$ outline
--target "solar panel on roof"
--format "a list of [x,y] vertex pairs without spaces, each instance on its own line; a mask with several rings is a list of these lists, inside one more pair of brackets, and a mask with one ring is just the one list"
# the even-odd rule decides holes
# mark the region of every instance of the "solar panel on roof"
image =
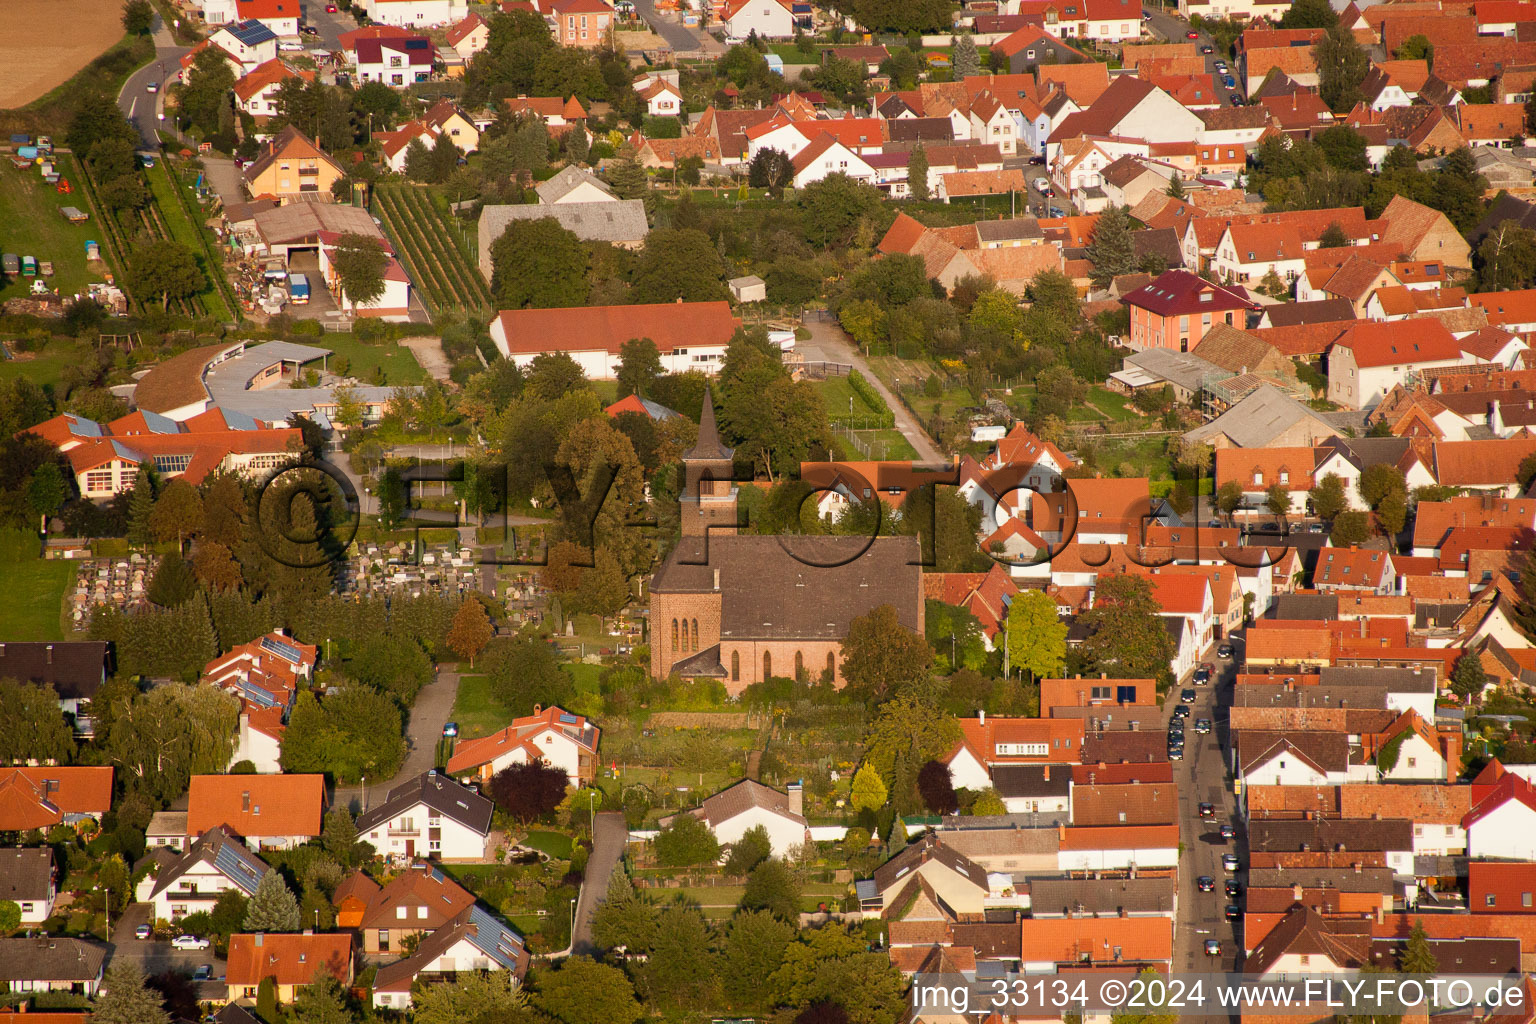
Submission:
[[223,843],[217,850],[214,857],[214,866],[248,894],[254,893],[259,883],[261,875],[240,853],[239,849],[230,843]]
[[566,724],[577,724],[578,718],[575,716],[568,713],[562,713],[559,718],[559,722]]
[[263,650],[296,664],[302,662],[302,654],[295,646],[269,636],[261,637],[260,645]]

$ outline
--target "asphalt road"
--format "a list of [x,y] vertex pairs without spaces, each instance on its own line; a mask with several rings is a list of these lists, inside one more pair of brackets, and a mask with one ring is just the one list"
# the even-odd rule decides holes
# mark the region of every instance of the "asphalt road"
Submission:
[[635,0],[636,12],[676,53],[687,53],[709,48],[704,39],[708,34],[698,32],[683,25],[673,16],[663,14],[656,10],[654,0]]
[[[1174,972],[1234,971],[1241,947],[1237,939],[1242,924],[1226,922],[1223,909],[1229,902],[1223,890],[1224,880],[1234,876],[1246,889],[1246,851],[1242,821],[1228,779],[1226,763],[1228,744],[1228,713],[1234,676],[1243,651],[1240,633],[1226,640],[1235,646],[1235,659],[1217,659],[1213,648],[1204,657],[1216,666],[1216,676],[1209,685],[1195,686],[1192,682],[1180,683],[1170,692],[1164,718],[1170,719],[1184,687],[1194,688],[1198,697],[1185,723],[1185,751],[1183,760],[1173,762],[1173,775],[1179,787],[1182,854],[1178,878],[1179,900],[1173,964]],[[1241,869],[1237,875],[1225,875],[1220,861],[1224,853],[1238,853]],[[1205,953],[1205,941],[1217,938],[1223,947],[1219,962]],[[1215,892],[1199,893],[1196,880],[1203,875],[1215,879]],[[1222,824],[1233,824],[1239,832],[1235,840],[1221,840],[1218,830]],[[1195,731],[1194,721],[1201,718],[1212,720],[1212,732],[1203,736]],[[1216,811],[1214,819],[1200,819],[1198,804],[1211,803]]]
[[[124,115],[138,130],[144,146],[158,150],[158,136],[160,100],[165,84],[174,80],[179,70],[179,59],[188,52],[188,48],[177,45],[169,29],[156,13],[153,32],[156,48],[156,59],[130,76],[119,93],[118,104]],[[158,83],[161,92],[149,93],[148,88],[151,82]]]
[[628,828],[623,814],[618,812],[603,812],[596,816],[593,848],[587,864],[576,910],[576,922],[572,937],[571,951],[576,954],[592,954],[594,950],[591,937],[592,921],[597,905],[605,898],[612,873],[617,866],[627,844]]
[[139,924],[149,923],[150,904],[134,903],[128,906],[119,921],[113,924],[113,941],[108,944],[108,963],[117,958],[137,962],[148,977],[169,971],[176,971],[191,976],[199,966],[210,966],[211,980],[196,984],[198,998],[204,1000],[222,1000],[228,989],[220,980],[226,976],[226,965],[216,957],[211,949],[193,952],[175,950],[168,940],[141,940],[134,938],[134,930]]
[[371,779],[359,786],[338,786],[333,797],[334,805],[348,807],[356,814],[385,799],[389,790],[414,778],[434,767],[437,745],[456,699],[460,677],[457,671],[439,669],[433,681],[420,691],[411,710],[406,730],[407,754],[400,771],[388,780]]
[[[1192,28],[1187,20],[1158,8],[1148,7],[1143,9],[1148,16],[1147,24],[1155,34],[1170,42],[1193,42],[1200,48],[1211,47],[1213,52],[1205,56],[1206,71],[1213,75],[1220,100],[1223,106],[1231,106],[1233,97],[1243,97],[1242,82],[1237,77],[1233,54],[1220,52],[1214,39],[1206,33],[1200,33],[1197,39],[1191,40],[1187,37]],[[1229,89],[1222,82],[1222,73],[1215,67],[1218,59],[1226,61],[1231,75],[1239,88]]]
[[301,5],[301,26],[311,26],[318,30],[318,36],[304,36],[305,47],[323,47],[333,52],[341,49],[340,36],[345,32],[351,31],[357,27],[356,20],[347,12],[327,13],[325,0],[311,0]]

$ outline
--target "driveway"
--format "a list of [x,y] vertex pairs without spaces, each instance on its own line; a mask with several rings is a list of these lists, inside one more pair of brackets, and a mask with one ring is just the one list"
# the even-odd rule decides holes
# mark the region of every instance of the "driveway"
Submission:
[[880,395],[894,414],[896,427],[917,452],[919,461],[934,464],[943,463],[947,461],[907,407],[895,398],[880,379],[875,375],[862,355],[837,323],[829,320],[806,321],[811,336],[809,340],[797,343],[797,350],[809,361],[822,361],[850,364],[864,376]]
[[204,167],[205,183],[219,196],[221,201],[226,207],[238,203],[245,202],[240,173],[230,158],[206,154],[201,158]]
[[618,865],[627,844],[628,828],[623,814],[618,812],[602,812],[596,816],[593,849],[589,858],[579,896],[575,929],[572,938],[571,953],[589,955],[595,952],[591,937],[592,923],[597,905],[605,898],[612,874]]
[[456,699],[460,678],[460,672],[439,668],[433,681],[420,691],[410,714],[406,732],[408,751],[401,770],[389,780],[368,780],[360,786],[337,786],[333,800],[334,805],[350,807],[355,814],[384,799],[391,789],[408,781],[435,767],[437,745]]

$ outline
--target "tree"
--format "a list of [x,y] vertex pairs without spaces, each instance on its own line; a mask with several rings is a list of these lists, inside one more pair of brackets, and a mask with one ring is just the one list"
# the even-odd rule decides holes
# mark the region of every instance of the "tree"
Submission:
[[60,709],[58,692],[50,685],[26,683],[0,676],[0,762],[11,764],[33,761],[66,764],[73,760],[76,748],[73,731]]
[[782,965],[769,979],[779,1003],[792,1008],[803,1008],[815,1003],[834,1002],[845,1008],[852,1024],[877,1024],[898,1019],[906,1008],[903,996],[906,984],[884,951],[872,951],[862,930],[854,931],[835,925],[800,932],[798,940],[786,949]]
[[952,59],[953,73],[956,81],[981,74],[980,57],[974,40],[969,33],[961,35],[952,49]]
[[1265,505],[1270,514],[1279,517],[1285,517],[1291,510],[1291,496],[1285,486],[1277,482],[1269,487],[1266,492]]
[[1474,651],[1468,650],[1456,659],[1450,674],[1450,689],[1464,701],[1480,697],[1488,681],[1487,674],[1482,665],[1480,656]]
[[622,344],[619,355],[619,366],[616,373],[619,398],[632,394],[647,398],[656,381],[664,373],[656,343],[648,338],[630,338]]
[[1433,44],[1423,33],[1418,33],[1405,38],[1393,55],[1394,59],[1403,60],[1419,60],[1432,61],[1434,50]]
[[777,198],[781,196],[785,186],[791,182],[793,177],[793,168],[790,159],[783,151],[770,147],[758,150],[748,165],[748,182],[750,187],[768,189],[771,196]]
[[1095,227],[1086,254],[1093,266],[1092,281],[1095,286],[1101,288],[1107,287],[1114,277],[1133,272],[1136,264],[1129,212],[1124,206],[1110,206],[1101,213]]
[[632,984],[622,970],[595,962],[586,956],[574,956],[566,959],[559,969],[543,976],[536,1001],[539,1007],[553,1018],[566,1024],[633,1024],[643,1015],[642,1007],[635,998]]
[[589,250],[576,235],[552,217],[542,217],[537,219],[512,221],[490,246],[493,270],[491,288],[500,309],[573,307],[585,304],[588,292]]
[[233,114],[231,91],[236,78],[223,52],[211,46],[200,51],[185,75],[185,84],[180,93],[180,117],[207,134],[218,134],[225,119]]
[[138,546],[148,546],[153,536],[150,520],[154,507],[154,490],[153,483],[147,468],[141,466],[136,476],[129,498],[127,516],[127,538],[130,544]]
[[645,170],[632,158],[624,158],[612,162],[606,170],[607,181],[619,199],[644,199],[648,192],[648,178]]
[[1341,478],[1330,472],[1309,491],[1309,498],[1313,512],[1322,520],[1332,522],[1348,505]]
[[1323,249],[1340,248],[1351,245],[1349,238],[1337,222],[1331,222],[1319,238],[1319,248]]
[[507,971],[458,972],[453,981],[441,981],[424,987],[413,997],[412,1014],[416,1024],[506,1024],[533,1019],[527,1008],[527,996],[515,974]]
[[148,33],[153,25],[154,11],[151,3],[147,0],[128,0],[123,4],[121,19],[124,30],[131,35],[140,35]]
[[28,507],[36,516],[51,516],[57,513],[69,495],[69,489],[64,476],[57,462],[51,460],[42,463],[35,469],[27,486],[26,497]]
[[712,864],[719,858],[719,844],[709,826],[693,815],[685,812],[675,816],[671,823],[654,838],[653,845],[658,861],[667,866],[683,867],[703,864]]
[[386,254],[378,239],[354,233],[348,233],[340,236],[330,255],[331,264],[336,273],[344,301],[353,307],[368,306],[384,294],[385,287],[384,276],[388,263]]
[[20,905],[11,899],[0,900],[0,936],[7,936],[15,932],[21,924],[22,913]]
[[821,248],[849,244],[855,229],[866,217],[873,217],[881,207],[882,194],[876,187],[856,180],[840,172],[834,172],[800,190],[798,201],[801,210],[803,231],[808,241]]
[[920,143],[910,152],[907,167],[908,190],[911,198],[920,201],[926,201],[930,198],[929,177],[929,163],[924,146]]
[[166,608],[177,607],[196,595],[197,581],[191,568],[178,552],[173,551],[165,556],[158,565],[145,594],[152,603]]
[[727,927],[722,957],[722,973],[726,994],[734,1006],[746,1008],[766,1005],[769,995],[768,979],[781,965],[786,950],[795,937],[795,926],[767,912],[742,910],[736,913]]
[[1398,963],[1399,970],[1406,974],[1436,975],[1439,970],[1439,964],[1430,945],[1422,919],[1416,919],[1414,924],[1399,956]]
[[1027,671],[1034,680],[1056,674],[1065,662],[1067,627],[1057,612],[1055,602],[1043,590],[1029,590],[1015,595],[1005,619],[1006,650],[1005,666]]
[[740,839],[732,845],[723,870],[728,875],[748,875],[756,866],[772,856],[772,844],[765,827],[759,825],[746,830]]
[[867,614],[851,620],[847,637],[843,645],[842,675],[850,691],[873,703],[880,703],[905,683],[926,677],[932,662],[931,651],[922,637],[908,629],[899,621],[895,609],[889,605],[881,605]]
[[376,489],[378,504],[377,513],[381,524],[387,529],[393,529],[406,519],[410,511],[409,498],[409,490],[399,470],[393,466],[387,466],[378,478]]
[[327,853],[343,866],[351,866],[357,858],[358,833],[355,822],[348,808],[340,805],[327,812],[323,820],[321,842]]
[[1089,671],[1104,672],[1124,678],[1167,678],[1175,651],[1160,614],[1161,610],[1147,578],[1133,575],[1118,575],[1097,581],[1094,607],[1078,617],[1091,633],[1082,647]]
[[246,931],[277,932],[295,932],[300,930],[301,924],[298,901],[282,876],[276,869],[269,868],[260,881],[248,904],[243,926]]
[[1368,512],[1351,510],[1339,513],[1332,521],[1332,529],[1330,537],[1331,544],[1336,547],[1347,547],[1364,543],[1370,535],[1370,522]]
[[1512,221],[1505,221],[1492,228],[1480,243],[1476,253],[1479,283],[1484,290],[1495,291],[1523,288],[1536,281],[1536,233]]
[[1224,514],[1230,516],[1242,505],[1244,498],[1244,491],[1241,483],[1236,480],[1227,480],[1216,491],[1216,503],[1219,510]]
[[788,866],[780,859],[770,858],[759,864],[749,875],[739,906],[744,911],[761,910],[766,911],[784,920],[798,922],[800,890]]
[[1279,23],[1282,28],[1293,29],[1318,28],[1329,29],[1338,23],[1338,16],[1327,0],[1298,0],[1289,6]]
[[566,797],[569,786],[569,779],[565,772],[541,760],[510,764],[491,778],[490,794],[500,808],[520,822],[531,822],[552,813]]
[[948,765],[938,760],[930,760],[923,765],[919,772],[917,780],[918,789],[925,805],[930,812],[937,815],[954,814],[958,809],[958,802]]
[[362,778],[389,778],[398,770],[405,754],[400,705],[394,697],[365,685],[348,685],[322,698],[307,690],[300,694],[289,719],[282,746],[281,765],[286,772],[329,772],[342,781],[355,782]]
[[258,1017],[269,1024],[275,1024],[282,1020],[279,1012],[276,986],[274,976],[263,977],[258,987],[256,1008]]
[[141,300],[160,299],[163,311],[168,309],[171,302],[189,299],[203,290],[207,283],[193,250],[184,244],[167,238],[143,243],[130,257],[126,281],[129,289]]
[[645,246],[636,262],[633,281],[633,301],[640,304],[723,300],[730,296],[725,283],[725,265],[708,234],[697,229],[658,228],[648,233]]
[[866,761],[880,776],[898,813],[911,813],[921,805],[916,783],[922,764],[946,756],[960,736],[959,726],[940,701],[945,689],[934,681],[926,679],[909,686],[900,694],[881,706],[868,730],[865,743]]
[[852,782],[850,798],[853,808],[858,811],[877,811],[887,803],[888,795],[886,787],[878,772],[867,762],[859,768],[855,774]]
[[1355,40],[1351,30],[1346,26],[1335,24],[1312,49],[1319,74],[1319,95],[1333,112],[1342,113],[1352,108],[1362,97],[1361,86],[1370,68],[1370,58]]
[[468,658],[473,669],[474,658],[482,651],[493,635],[493,628],[483,603],[472,594],[464,599],[455,615],[447,640],[448,647],[462,658]]
[[203,514],[203,502],[196,489],[183,479],[177,478],[167,483],[156,500],[154,508],[150,516],[149,525],[157,540],[164,541],[175,539],[180,547],[188,536],[196,532],[200,526]]
[[1169,196],[1176,199],[1184,199],[1187,195],[1183,180],[1179,172],[1175,171],[1170,180],[1165,192]]
[[325,967],[317,967],[310,984],[299,989],[296,996],[293,1015],[295,1024],[350,1024],[353,1018],[346,1005],[345,994],[339,981]]
[[1007,813],[1006,806],[994,788],[989,787],[981,792],[976,798],[971,807],[971,814],[978,817],[987,816],[999,816]]
[[117,956],[104,977],[103,992],[90,1016],[91,1024],[170,1024],[170,1015],[165,1011],[163,995],[146,986],[142,969],[137,961]]

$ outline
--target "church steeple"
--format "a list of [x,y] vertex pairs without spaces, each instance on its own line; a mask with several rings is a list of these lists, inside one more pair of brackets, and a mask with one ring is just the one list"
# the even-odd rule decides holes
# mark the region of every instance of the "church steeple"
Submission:
[[683,536],[702,536],[711,531],[734,533],[737,520],[736,504],[737,498],[733,479],[733,449],[724,446],[720,439],[716,422],[711,390],[706,385],[696,443],[682,456],[685,473],[685,485],[680,499]]

